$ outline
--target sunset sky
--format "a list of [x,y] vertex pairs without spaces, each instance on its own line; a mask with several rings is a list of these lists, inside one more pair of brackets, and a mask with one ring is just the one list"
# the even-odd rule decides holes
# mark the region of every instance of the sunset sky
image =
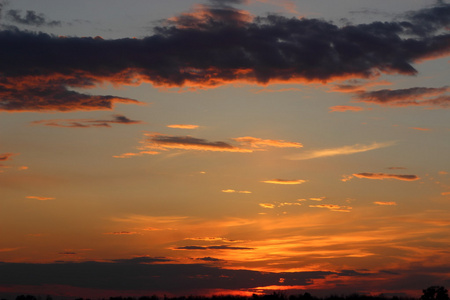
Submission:
[[450,5],[449,1],[411,0],[64,0],[13,0],[0,2],[0,297],[25,293],[77,297],[239,294],[282,292],[293,294],[308,292],[314,295],[358,293],[419,296],[424,288],[433,285],[450,286]]

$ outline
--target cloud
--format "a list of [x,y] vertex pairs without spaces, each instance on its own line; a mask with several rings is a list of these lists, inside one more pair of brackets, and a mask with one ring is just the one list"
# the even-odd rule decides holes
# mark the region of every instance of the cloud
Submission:
[[313,198],[309,198],[309,200],[316,201],[321,201],[327,198],[325,197],[311,197]]
[[399,170],[406,169],[408,168],[402,167],[389,167],[386,169],[395,170]]
[[[441,2],[432,7],[412,12],[395,21],[339,26],[324,20],[303,18],[299,19],[273,15],[262,17],[252,17],[246,12],[232,7],[237,1],[216,1],[208,5],[199,5],[196,11],[170,18],[153,29],[154,34],[140,39],[130,38],[107,40],[101,38],[61,37],[40,33],[8,29],[0,32],[0,44],[9,45],[0,49],[0,77],[0,110],[13,112],[40,111],[102,110],[111,109],[117,103],[139,104],[136,100],[108,95],[90,95],[73,90],[94,87],[104,82],[120,85],[135,85],[145,82],[158,86],[172,87],[177,86],[208,87],[235,82],[245,82],[263,85],[276,82],[325,82],[337,79],[354,78],[372,78],[382,73],[412,75],[417,73],[413,63],[447,54],[450,50],[448,33],[444,31],[449,24],[450,4]],[[36,12],[22,18],[18,13],[13,17],[16,21],[50,25],[49,20],[42,21]],[[372,94],[361,94],[362,100],[372,102],[384,102]],[[442,106],[449,101],[444,97],[430,100],[429,104]]]
[[334,148],[321,149],[309,151],[300,154],[292,155],[286,158],[293,160],[304,160],[323,157],[327,157],[341,155],[346,155],[364,152],[382,148],[394,145],[394,142],[389,142],[379,143],[375,142],[368,145],[357,144],[353,145]]
[[345,212],[350,212],[352,208],[353,207],[347,206],[343,206],[331,204],[321,204],[317,205],[309,205],[309,207],[316,208],[324,208],[328,209],[332,211]]
[[185,129],[196,129],[200,126],[199,125],[183,124],[173,124],[172,125],[168,125],[166,126],[170,128]]
[[150,264],[154,263],[169,262],[173,260],[167,258],[161,257],[138,256],[137,256],[130,259],[116,259],[111,261],[116,263],[131,264]]
[[234,152],[238,152],[247,153],[254,152],[250,149],[246,149],[234,146],[228,143],[221,141],[210,142],[204,139],[197,138],[190,136],[174,136],[166,135],[158,133],[149,133],[145,134],[147,138],[144,142],[144,147],[148,149],[165,151],[171,149],[197,150],[202,151]]
[[392,201],[392,202],[376,201],[372,203],[375,203],[373,204],[384,206],[393,206],[397,205],[397,203]]
[[183,246],[175,248],[177,250],[253,250],[254,248],[243,247],[224,245],[219,245],[215,246]]
[[260,206],[264,208],[272,209],[275,208],[275,205],[270,203],[259,203],[259,207]]
[[124,124],[128,125],[133,124],[140,124],[144,122],[140,121],[132,120],[122,115],[113,115],[113,120],[105,120],[83,119],[60,119],[42,120],[34,121],[29,124],[34,125],[41,125],[54,127],[75,128],[80,128],[103,127],[111,127],[110,123],[111,124]]
[[273,179],[269,180],[261,181],[261,182],[273,184],[288,185],[296,185],[301,184],[306,182],[306,180],[303,180],[299,179],[295,180],[277,179]]
[[410,129],[412,129],[420,131],[429,131],[432,129],[428,128],[414,127],[410,127]]
[[31,10],[27,10],[25,15],[22,17],[22,10],[8,10],[6,13],[6,19],[15,23],[23,25],[34,26],[38,27],[43,26],[53,27],[62,25],[61,21],[48,21],[43,13],[37,13]]
[[418,87],[412,87],[414,88],[400,89],[395,90],[387,89],[365,92],[357,92],[356,97],[360,102],[372,103],[389,106],[437,106],[445,108],[450,106],[450,96],[448,93],[450,89],[449,87],[434,88]]
[[28,196],[25,198],[30,199],[34,199],[42,201],[51,200],[57,199],[55,198],[49,197],[33,196]]
[[365,173],[361,173],[351,174],[355,177],[360,178],[375,179],[379,180],[390,179],[395,179],[405,181],[414,181],[420,179],[418,176],[414,175],[399,175],[395,174],[377,173],[371,173],[367,172]]
[[226,189],[221,191],[224,193],[238,193],[249,194],[253,192],[249,191],[238,191],[231,189]]
[[4,161],[11,160],[11,157],[18,154],[13,153],[3,153],[1,154],[0,155],[0,161]]
[[139,233],[136,232],[124,231],[121,231],[117,232],[108,232],[103,234],[114,235],[134,235]]
[[341,106],[335,106],[329,107],[331,113],[332,112],[340,112],[353,111],[355,112],[364,110],[364,108],[359,106],[339,105]]
[[236,141],[243,144],[246,144],[252,147],[258,148],[266,146],[282,148],[299,148],[303,147],[303,145],[299,143],[295,142],[291,142],[282,140],[278,140],[264,139],[253,137],[247,136],[245,137],[234,138],[232,139]]

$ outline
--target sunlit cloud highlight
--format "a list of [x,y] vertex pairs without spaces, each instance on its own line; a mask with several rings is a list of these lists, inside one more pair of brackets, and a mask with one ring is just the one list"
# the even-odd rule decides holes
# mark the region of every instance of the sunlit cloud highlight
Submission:
[[260,182],[272,184],[287,185],[296,185],[301,184],[306,182],[306,180],[303,180],[299,179],[295,180],[277,179],[273,179],[269,180],[265,180]]
[[364,173],[359,173],[351,174],[355,177],[359,178],[374,179],[378,180],[391,179],[395,179],[405,181],[414,181],[420,179],[417,175],[402,175],[394,174],[378,173],[374,173],[366,172]]

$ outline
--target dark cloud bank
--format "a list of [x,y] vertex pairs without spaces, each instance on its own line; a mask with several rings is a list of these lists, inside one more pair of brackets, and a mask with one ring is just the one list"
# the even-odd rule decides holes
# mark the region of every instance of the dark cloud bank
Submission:
[[[135,100],[107,95],[91,95],[80,92],[76,88],[91,88],[102,82],[110,82],[116,84],[133,84],[144,81],[157,85],[172,86],[194,85],[209,86],[240,80],[261,84],[277,81],[326,81],[338,78],[368,77],[381,73],[392,73],[412,75],[417,73],[412,64],[420,60],[446,55],[450,50],[450,36],[447,29],[450,23],[450,5],[440,2],[434,7],[406,14],[402,21],[378,22],[340,27],[324,20],[287,18],[282,16],[272,15],[252,19],[244,12],[229,6],[240,1],[213,1],[210,6],[202,6],[202,11],[183,14],[154,29],[154,34],[142,39],[129,38],[113,40],[98,38],[62,37],[13,29],[0,31],[0,44],[9,46],[0,48],[0,111],[61,111],[111,109],[115,103],[139,103]],[[377,94],[361,95],[363,101],[376,102]],[[40,20],[35,18],[17,15],[16,20]],[[439,101],[438,106],[449,101],[448,97]]]

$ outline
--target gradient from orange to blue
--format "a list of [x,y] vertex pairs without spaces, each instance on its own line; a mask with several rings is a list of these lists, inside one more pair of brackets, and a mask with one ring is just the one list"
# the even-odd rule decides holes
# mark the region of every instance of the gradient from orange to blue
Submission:
[[449,102],[450,4],[446,1],[291,0],[125,1],[14,0],[0,2],[0,128],[0,296],[5,297],[24,293],[76,297],[103,297],[119,295],[178,295],[247,294],[277,291],[318,295],[361,293],[418,296],[423,288],[433,285],[450,286],[450,141]]

